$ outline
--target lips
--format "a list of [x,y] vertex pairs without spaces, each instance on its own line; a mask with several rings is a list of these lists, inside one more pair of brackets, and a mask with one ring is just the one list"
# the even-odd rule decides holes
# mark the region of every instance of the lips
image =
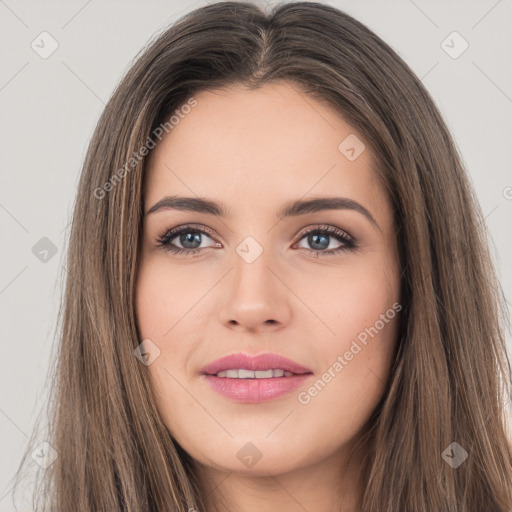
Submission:
[[310,369],[303,366],[289,359],[277,354],[268,353],[255,356],[251,356],[243,353],[231,354],[216,360],[201,369],[201,373],[208,375],[215,375],[219,372],[229,370],[242,369],[256,371],[266,371],[272,369],[280,369],[298,375],[313,373]]
[[277,354],[263,354],[256,356],[251,356],[247,354],[240,353],[229,355],[212,362],[203,368],[201,372],[206,383],[213,391],[232,401],[245,404],[256,404],[273,400],[290,393],[305,384],[313,374],[311,370],[289,359]]

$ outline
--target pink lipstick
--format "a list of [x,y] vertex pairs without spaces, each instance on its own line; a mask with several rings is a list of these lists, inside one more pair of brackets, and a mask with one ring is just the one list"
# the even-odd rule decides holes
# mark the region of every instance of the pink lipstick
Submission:
[[203,368],[201,372],[212,389],[220,394],[237,402],[254,404],[271,400],[291,392],[304,384],[313,373],[311,370],[289,359],[277,354],[268,353],[252,356],[242,353],[235,353],[214,361]]

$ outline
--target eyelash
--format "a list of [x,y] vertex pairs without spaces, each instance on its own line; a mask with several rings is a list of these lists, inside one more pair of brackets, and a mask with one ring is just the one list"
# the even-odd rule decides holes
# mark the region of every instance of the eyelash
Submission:
[[[303,249],[309,252],[312,252],[318,255],[329,256],[337,254],[342,252],[357,249],[355,239],[340,229],[327,225],[322,225],[308,230],[302,233],[296,243],[300,242],[304,238],[311,233],[316,233],[333,237],[345,244],[335,249],[325,250]],[[203,228],[198,228],[193,225],[187,225],[169,230],[158,237],[157,242],[157,246],[176,255],[192,255],[209,248],[197,248],[193,249],[181,248],[175,246],[170,243],[172,240],[182,233],[198,233],[206,235],[213,239],[213,233]]]

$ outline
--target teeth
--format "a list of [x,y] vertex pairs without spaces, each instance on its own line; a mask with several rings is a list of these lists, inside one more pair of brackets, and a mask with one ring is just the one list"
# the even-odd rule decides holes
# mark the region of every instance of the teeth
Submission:
[[230,369],[228,370],[221,371],[216,374],[217,377],[235,378],[246,379],[261,379],[265,378],[286,377],[292,376],[294,373],[280,369],[271,369],[265,370],[255,371],[244,369]]

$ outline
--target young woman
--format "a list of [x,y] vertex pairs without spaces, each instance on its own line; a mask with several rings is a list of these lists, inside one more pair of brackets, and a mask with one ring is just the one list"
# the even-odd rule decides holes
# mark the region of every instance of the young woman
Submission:
[[507,422],[511,378],[505,346],[506,313],[490,258],[482,214],[450,133],[426,89],[399,56],[367,27],[334,7],[308,1],[278,5],[269,12],[247,2],[221,2],[192,11],[158,37],[137,60],[111,97],[92,138],[78,189],[69,248],[61,340],[48,442],[58,456],[44,471],[40,492],[50,511],[198,511],[501,512],[512,510],[512,450]]

